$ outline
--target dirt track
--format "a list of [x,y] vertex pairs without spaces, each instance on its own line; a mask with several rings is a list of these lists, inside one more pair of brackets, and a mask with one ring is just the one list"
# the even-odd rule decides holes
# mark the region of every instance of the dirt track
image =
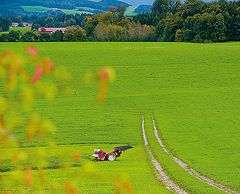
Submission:
[[151,159],[152,163],[156,169],[158,173],[157,177],[158,177],[159,181],[160,180],[165,184],[167,188],[172,190],[177,193],[182,194],[187,194],[187,192],[182,189],[177,185],[167,176],[163,170],[163,169],[160,164],[155,158],[149,147],[148,142],[146,136],[144,122],[144,117],[142,117],[142,132],[145,146],[148,152]]
[[168,150],[163,143],[163,142],[160,137],[158,133],[158,132],[154,118],[152,116],[152,119],[154,130],[155,137],[157,140],[160,146],[164,151],[165,152],[182,168],[188,172],[190,174],[200,180],[208,184],[209,185],[214,187],[227,193],[238,194],[240,194],[240,193],[229,188],[223,185],[218,183],[207,177],[201,174],[195,170],[191,168],[185,163],[176,157],[170,152]]

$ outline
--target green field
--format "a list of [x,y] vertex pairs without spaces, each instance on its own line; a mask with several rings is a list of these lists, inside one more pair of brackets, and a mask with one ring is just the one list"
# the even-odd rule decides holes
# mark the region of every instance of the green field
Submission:
[[22,8],[23,8],[25,12],[44,12],[49,10],[49,8],[48,7],[40,6],[22,6]]
[[[45,12],[50,10],[54,8],[50,8],[42,6],[22,6],[22,8],[23,8],[25,12]],[[68,14],[82,14],[86,13],[87,14],[91,14],[91,12],[87,12],[91,10],[87,9],[85,10],[87,11],[79,11],[76,9],[62,9],[58,8],[58,10],[60,10],[65,13]]]
[[18,31],[22,32],[31,31],[31,28],[29,27],[18,27],[14,28],[10,28],[9,31]]
[[[57,97],[54,102],[47,106],[44,100],[39,99],[36,110],[45,118],[49,118],[59,127],[55,138],[61,149],[80,150],[82,157],[83,163],[89,162],[96,168],[104,172],[107,176],[120,175],[127,175],[133,186],[135,193],[169,193],[164,185],[156,179],[155,171],[144,148],[143,140],[141,132],[141,117],[145,114],[147,136],[153,153],[162,165],[167,174],[181,187],[190,193],[223,193],[191,176],[172,161],[159,147],[153,135],[153,127],[151,123],[151,115],[154,115],[158,125],[159,132],[169,150],[176,156],[201,173],[218,182],[240,192],[240,168],[239,164],[240,158],[240,121],[238,117],[240,113],[240,43],[206,44],[176,43],[35,43],[41,54],[51,57],[57,65],[64,65],[72,72],[74,79],[78,80],[86,72],[90,70],[95,71],[108,64],[117,70],[117,80],[111,85],[108,97],[102,106],[96,106],[96,100],[97,90],[96,86],[85,86],[73,81],[74,96]],[[136,147],[126,153],[115,162],[91,162],[91,156],[93,148],[100,147],[110,151],[115,145],[130,144]],[[82,193],[112,193],[114,186],[111,181],[103,180],[97,180],[87,177],[80,182]],[[0,51],[11,50],[21,53],[26,43],[0,43]],[[58,170],[47,170],[48,177],[64,178]],[[16,135],[23,140],[23,134],[20,129]],[[25,142],[21,140],[21,147],[27,146]]]
[[[60,10],[66,14],[74,14],[72,15],[79,14],[92,14],[96,12],[96,11],[100,11],[104,12],[103,10],[99,10],[88,7],[77,7],[73,9],[65,9],[57,8],[57,10]],[[51,8],[42,6],[21,6],[24,10],[24,11],[28,13],[39,12],[45,12],[55,8]],[[135,12],[136,7],[134,6],[130,6],[126,8],[125,16],[133,16],[138,14]]]
[[128,7],[127,7],[125,12],[124,15],[127,16],[134,16],[138,14],[135,12],[136,7],[134,6],[130,6]]

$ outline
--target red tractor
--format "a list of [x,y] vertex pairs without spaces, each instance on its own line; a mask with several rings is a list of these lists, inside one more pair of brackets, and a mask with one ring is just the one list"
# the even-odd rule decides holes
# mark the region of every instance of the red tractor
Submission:
[[132,146],[118,146],[120,147],[115,147],[113,151],[111,152],[104,152],[103,150],[99,149],[94,149],[94,154],[92,155],[96,161],[113,161],[117,159],[117,158],[121,156],[122,152],[127,150],[133,148]]

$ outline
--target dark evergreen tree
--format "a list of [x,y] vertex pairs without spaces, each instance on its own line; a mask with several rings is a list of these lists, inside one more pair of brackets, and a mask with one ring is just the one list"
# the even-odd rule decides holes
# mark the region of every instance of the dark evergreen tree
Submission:
[[18,42],[20,40],[21,32],[19,31],[13,31],[13,30],[9,32],[8,35],[8,41],[11,42]]
[[40,33],[39,40],[39,41],[43,42],[47,42],[50,41],[50,34],[46,33]]
[[177,30],[182,28],[183,21],[181,17],[178,15],[168,15],[166,18],[160,21],[156,28],[156,34],[158,38],[158,40],[163,41],[175,41],[175,37],[176,33]]
[[1,33],[0,36],[0,42],[8,42],[8,33]]
[[159,16],[161,18],[165,17],[169,12],[169,10],[170,0],[155,0],[155,2],[153,4],[152,10],[153,14],[155,14]]
[[20,40],[24,42],[29,42],[38,41],[36,34],[32,31],[27,31],[29,32],[26,32],[22,35]]
[[50,41],[56,42],[63,41],[63,32],[61,31],[58,31],[54,32],[52,35],[51,33]]

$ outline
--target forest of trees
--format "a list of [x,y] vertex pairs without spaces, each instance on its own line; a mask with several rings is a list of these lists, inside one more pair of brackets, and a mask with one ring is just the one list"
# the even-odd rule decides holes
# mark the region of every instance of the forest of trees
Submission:
[[240,1],[228,2],[224,0],[221,0],[207,3],[200,0],[188,0],[182,4],[179,0],[156,0],[153,6],[152,13],[139,15],[134,20],[143,24],[154,25],[156,28],[155,33],[158,41],[180,41],[189,42],[187,41],[196,42],[212,42],[235,41],[240,41]]
[[[19,19],[33,23],[33,30],[30,32],[18,32],[2,33],[0,36],[0,41],[153,41],[204,42],[213,42],[236,41],[240,41],[240,1],[230,2],[223,0],[207,3],[200,0],[188,0],[183,3],[178,0],[156,0],[153,5],[151,13],[140,14],[134,17],[124,17],[125,8],[121,7],[117,8],[111,7],[107,13],[102,13],[94,15],[82,15],[76,14],[75,16],[71,15],[61,14],[55,17],[44,17],[34,16],[23,18],[0,18],[0,28],[5,32],[10,23]],[[71,26],[67,32],[60,35],[61,32],[55,33],[51,35],[47,34],[43,34],[36,31],[39,27],[66,27]],[[74,38],[73,33],[78,33],[82,34],[78,38]],[[70,31],[73,34],[69,35]]]
[[22,32],[18,31],[11,31],[8,33],[2,33],[0,36],[0,42],[16,42],[20,41],[25,42],[50,42],[69,41],[67,42],[78,41],[87,41],[86,31],[79,26],[71,26],[73,27],[68,27],[64,34],[62,31],[57,31],[51,34],[47,33],[42,33],[35,30],[31,31]]

